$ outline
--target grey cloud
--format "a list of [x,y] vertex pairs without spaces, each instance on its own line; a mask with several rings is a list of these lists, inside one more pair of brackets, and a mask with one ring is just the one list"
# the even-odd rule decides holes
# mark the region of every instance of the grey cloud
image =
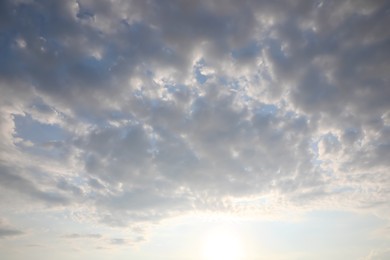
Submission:
[[[254,114],[233,109],[234,96],[215,97],[212,92],[213,86],[205,85],[212,91],[205,96],[194,101],[193,109],[189,110],[188,119],[182,128],[176,129],[174,125],[159,125],[161,119],[146,121],[155,127],[151,130],[157,137],[154,144],[155,154],[145,152],[151,149],[152,135],[148,136],[146,128],[140,125],[109,128],[100,133],[92,132],[77,144],[87,153],[86,169],[91,173],[112,183],[122,183],[123,192],[98,200],[98,204],[116,211],[130,211],[149,210],[152,217],[153,211],[158,210],[161,216],[174,212],[193,209],[202,205],[223,204],[218,197],[226,195],[242,196],[266,191],[272,188],[279,188],[284,191],[285,179],[297,184],[293,190],[303,186],[322,185],[321,174],[312,170],[309,161],[304,157],[310,157],[308,143],[304,138],[310,129],[304,117],[291,116],[287,120],[285,113],[274,111],[273,107],[258,103]],[[201,191],[211,197],[207,204],[199,197]],[[126,216],[130,219],[147,218],[133,213]],[[282,162],[273,162],[272,157],[284,158]],[[133,149],[138,152],[141,157],[133,157]],[[127,136],[133,130],[137,137]],[[93,161],[88,153],[93,153]],[[302,143],[295,143],[300,139]],[[250,141],[252,146],[247,146]],[[183,191],[178,187],[184,187]]]
[[4,227],[0,227],[0,238],[14,237],[15,236],[23,235],[24,233],[23,231],[16,229],[8,228]]
[[104,186],[99,180],[99,179],[94,178],[90,178],[88,182],[90,186],[94,188],[99,190],[104,188]]
[[112,245],[122,246],[123,245],[129,245],[131,246],[137,243],[139,243],[145,241],[145,238],[142,236],[134,236],[136,237],[128,238],[113,238],[109,240],[109,243]]
[[85,234],[74,233],[66,235],[65,235],[62,237],[72,239],[87,238],[98,239],[102,238],[102,235],[100,234]]
[[83,194],[83,190],[79,187],[72,184],[68,181],[64,179],[62,179],[58,181],[57,186],[60,190],[68,191],[72,192],[75,196],[82,196]]
[[16,192],[23,195],[37,200],[43,202],[47,203],[49,205],[64,205],[69,203],[69,199],[57,192],[45,191],[42,190],[38,187],[31,181],[23,177],[16,173],[16,169],[11,169],[5,166],[0,166],[0,174],[1,186],[5,189]]
[[[311,120],[317,120],[320,129],[329,127],[345,133],[338,148],[343,150],[345,157],[344,167],[340,167],[340,171],[346,170],[345,166],[354,165],[355,170],[361,167],[374,172],[385,163],[381,150],[386,150],[386,142],[383,138],[384,132],[388,127],[383,124],[382,119],[389,107],[388,96],[388,77],[384,68],[389,67],[388,46],[388,34],[380,35],[377,30],[389,19],[385,14],[389,7],[383,1],[371,6],[360,3],[355,5],[343,4],[339,6],[331,2],[326,2],[322,7],[314,8],[305,16],[299,16],[293,14],[275,28],[276,32],[277,52],[270,49],[266,60],[270,62],[276,84],[287,84],[290,88],[285,88],[293,105],[302,110]],[[378,132],[377,138],[372,138],[371,132]],[[297,16],[305,22],[296,22]],[[363,146],[357,146],[356,140],[361,144],[366,141]],[[282,51],[281,42],[286,46]],[[303,28],[305,23],[310,27]],[[348,147],[354,143],[354,147]]]
[[364,259],[371,260],[383,260],[387,259],[390,255],[390,249],[387,248],[387,249],[372,250],[369,255],[364,258]]
[[128,244],[128,241],[124,240],[126,239],[118,238],[113,238],[115,239],[111,239],[110,243],[114,245],[121,245]]
[[[67,129],[67,140],[43,142],[45,149],[63,149],[59,162],[77,177],[71,178],[65,173],[48,184],[45,189],[11,166],[1,168],[0,177],[3,187],[50,204],[61,205],[74,203],[94,208],[99,219],[108,225],[124,226],[132,222],[157,221],[173,215],[200,209],[228,210],[236,206],[226,198],[240,198],[276,192],[289,203],[302,206],[312,202],[337,201],[338,190],[353,189],[350,200],[385,208],[378,198],[387,199],[389,136],[389,101],[388,75],[389,61],[387,24],[389,5],[384,1],[324,2],[300,1],[248,1],[238,4],[234,1],[172,1],[133,1],[126,3],[103,1],[42,1],[23,3],[4,1],[0,10],[8,10],[1,20],[0,55],[5,58],[0,64],[0,91],[12,97],[10,103],[17,103],[23,112],[42,124]],[[13,151],[49,158],[46,153],[15,147]],[[9,140],[28,137],[15,125],[15,134],[7,132]],[[1,108],[8,117],[13,115],[5,104]],[[365,196],[364,189],[373,191]]]
[[[177,57],[189,59],[191,55],[189,49],[181,49],[186,46],[194,46],[203,38],[212,38],[216,45],[210,55],[223,51],[220,47],[221,43],[226,44],[226,37],[232,33],[225,28],[229,23],[222,19],[234,21],[233,17],[218,16],[218,12],[211,13],[200,5],[198,11],[188,7],[188,14],[183,14],[174,5],[162,5],[158,2],[154,3],[152,8],[145,8],[136,0],[131,9],[138,10],[142,13],[152,12],[148,21],[130,23],[114,16],[111,6],[105,3],[104,13],[98,10],[96,15],[107,16],[116,29],[109,32],[99,32],[99,25],[88,26],[80,22],[80,18],[73,16],[71,2],[66,4],[62,2],[50,3],[43,1],[36,2],[17,5],[7,2],[7,9],[15,9],[8,22],[7,27],[11,35],[7,39],[22,39],[26,44],[25,50],[12,47],[11,42],[4,42],[6,47],[3,52],[9,56],[7,67],[1,70],[5,73],[2,78],[8,78],[12,75],[16,78],[22,78],[30,82],[40,91],[44,94],[48,94],[57,101],[66,102],[62,97],[67,96],[74,109],[87,109],[90,113],[94,111],[83,105],[86,98],[88,106],[94,106],[94,97],[101,99],[108,95],[120,98],[120,88],[113,86],[113,82],[124,81],[138,70],[151,71],[159,66],[172,66],[177,70],[187,67],[193,62],[189,60],[184,64]],[[89,53],[91,48],[101,50],[103,57],[98,59]],[[248,21],[243,21],[239,28],[233,29],[234,35],[240,32],[244,32]],[[41,19],[51,25],[44,27],[35,26]],[[139,64],[151,68],[145,69],[140,68]],[[165,40],[174,47],[165,46]],[[250,15],[243,15],[241,19],[247,19]],[[188,43],[180,42],[188,37]],[[183,33],[178,32],[180,26]],[[181,37],[171,39],[177,35]],[[89,49],[84,47],[88,45]]]
[[158,191],[142,190],[135,190],[132,192],[128,192],[124,194],[117,196],[108,198],[107,206],[119,209],[130,210],[134,209],[137,210],[144,210],[149,209],[160,210],[169,207],[171,210],[173,207],[173,205],[182,205],[185,200],[178,198],[177,199],[173,198],[167,198],[162,194],[160,195],[154,194]]
[[25,232],[19,229],[17,229],[8,224],[6,220],[4,219],[0,219],[0,239],[3,238],[13,237],[18,236],[25,234]]

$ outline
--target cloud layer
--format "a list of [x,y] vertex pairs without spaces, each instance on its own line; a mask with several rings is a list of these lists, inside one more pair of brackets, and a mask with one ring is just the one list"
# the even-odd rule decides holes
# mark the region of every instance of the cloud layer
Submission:
[[[151,223],[171,217],[196,212],[231,212],[256,215],[277,214],[280,210],[343,209],[374,212],[383,217],[389,216],[390,184],[389,168],[390,136],[389,40],[390,6],[386,1],[249,1],[169,1],[63,1],[2,1],[0,9],[0,189],[2,208],[32,211],[37,207],[62,209],[71,208],[93,215],[93,221],[111,226],[128,226],[135,223]],[[0,236],[14,235],[17,230],[0,229]],[[118,238],[113,244],[125,241]]]

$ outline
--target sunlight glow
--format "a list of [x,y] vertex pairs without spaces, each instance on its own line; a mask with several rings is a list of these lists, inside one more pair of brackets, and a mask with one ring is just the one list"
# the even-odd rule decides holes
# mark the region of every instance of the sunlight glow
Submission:
[[218,260],[222,259],[227,260],[238,260],[244,258],[244,251],[241,238],[238,233],[228,228],[217,228],[210,231],[205,237],[202,250],[203,260]]

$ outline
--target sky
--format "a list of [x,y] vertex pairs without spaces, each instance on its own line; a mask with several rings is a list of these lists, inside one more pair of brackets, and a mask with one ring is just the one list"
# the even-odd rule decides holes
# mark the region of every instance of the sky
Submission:
[[6,260],[66,260],[93,259],[240,260],[284,260],[335,259],[390,260],[390,29],[390,2],[383,0],[315,0],[242,0],[65,0],[1,0],[0,5],[0,256]]

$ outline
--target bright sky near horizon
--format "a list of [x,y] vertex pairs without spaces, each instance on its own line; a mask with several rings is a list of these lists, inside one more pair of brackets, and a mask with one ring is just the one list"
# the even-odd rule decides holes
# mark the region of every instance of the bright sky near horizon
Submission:
[[58,0],[1,0],[0,5],[0,258],[6,260],[156,259],[177,260],[284,260],[335,259],[390,260],[390,31],[390,2],[385,0],[326,1],[292,0],[166,0]]

